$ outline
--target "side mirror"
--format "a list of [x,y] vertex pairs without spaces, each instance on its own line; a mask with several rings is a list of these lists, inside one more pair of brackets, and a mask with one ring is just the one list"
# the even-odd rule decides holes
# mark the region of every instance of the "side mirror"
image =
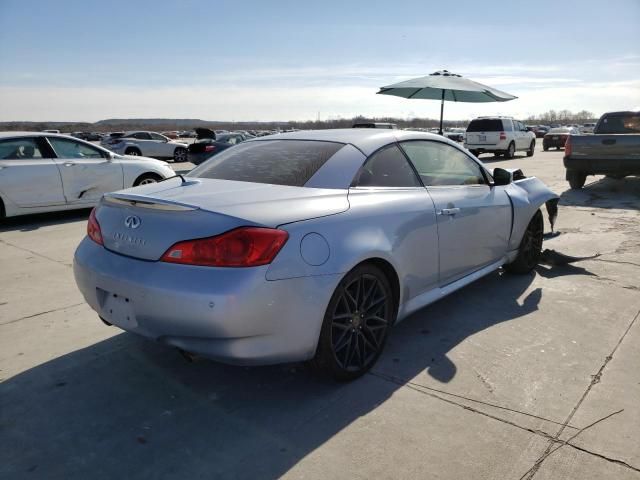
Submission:
[[493,184],[494,186],[509,185],[512,181],[512,176],[511,172],[501,168],[494,168],[493,173],[493,177],[494,181]]

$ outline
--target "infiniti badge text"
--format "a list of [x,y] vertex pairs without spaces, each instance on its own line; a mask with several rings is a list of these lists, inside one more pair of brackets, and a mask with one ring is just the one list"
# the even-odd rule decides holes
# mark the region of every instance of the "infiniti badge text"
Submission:
[[127,243],[133,245],[143,246],[146,244],[146,240],[138,237],[134,237],[125,233],[115,232],[113,236],[114,240],[118,242],[122,242]]

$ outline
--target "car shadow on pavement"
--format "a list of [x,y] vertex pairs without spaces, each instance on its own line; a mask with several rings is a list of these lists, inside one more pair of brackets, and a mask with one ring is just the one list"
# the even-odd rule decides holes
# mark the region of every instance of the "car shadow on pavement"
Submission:
[[521,160],[528,158],[525,153],[517,152],[512,159],[507,159],[504,155],[500,155],[496,156],[488,154],[484,154],[480,157],[477,157],[480,161],[484,163],[498,161]]
[[[49,361],[3,381],[0,387],[0,478],[92,479],[129,478],[279,478],[355,421],[375,410],[403,385],[383,378],[385,374],[407,381],[425,373],[441,383],[449,382],[459,369],[447,354],[470,336],[504,322],[515,320],[536,311],[542,295],[541,288],[529,289],[536,274],[517,276],[496,272],[412,315],[393,329],[388,345],[372,373],[350,383],[336,383],[313,375],[301,364],[249,368],[228,366],[205,360],[189,364],[175,351],[125,332]],[[335,478],[345,474],[336,463],[322,462],[325,478]]]
[[640,176],[627,177],[623,179],[616,179],[598,176],[599,177],[587,177],[587,183],[582,189],[576,190],[569,189],[561,194],[560,205],[589,207],[609,209],[640,209]]
[[551,279],[563,276],[577,275],[594,276],[598,276],[582,267],[568,264],[566,265],[559,265],[555,266],[539,265],[536,268],[536,272],[541,276],[548,279]]
[[33,231],[46,226],[57,225],[87,220],[90,214],[91,208],[86,208],[82,209],[34,214],[7,218],[0,220],[0,232],[15,231]]

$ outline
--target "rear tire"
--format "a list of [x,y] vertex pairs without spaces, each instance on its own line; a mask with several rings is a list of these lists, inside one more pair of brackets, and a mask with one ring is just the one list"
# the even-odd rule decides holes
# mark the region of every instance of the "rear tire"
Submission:
[[133,186],[147,185],[159,182],[163,178],[158,175],[153,173],[145,173],[138,177],[134,183]]
[[549,147],[545,145],[543,145],[543,149],[544,151],[548,151],[549,149]]
[[479,157],[479,152],[476,150],[469,150],[470,153],[477,158]]
[[125,155],[136,156],[140,156],[142,155],[140,150],[138,148],[132,147],[130,147],[126,149],[124,153]]
[[505,158],[509,159],[513,159],[515,155],[515,144],[512,142],[511,142],[508,147],[508,149],[505,153]]
[[513,262],[504,265],[504,268],[507,272],[515,274],[525,274],[531,272],[537,265],[541,254],[542,248],[544,229],[544,222],[542,212],[538,210],[529,223],[521,241],[517,255]]
[[379,268],[370,264],[361,264],[348,273],[337,286],[326,310],[315,356],[309,363],[313,369],[336,380],[343,381],[353,380],[363,375],[375,364],[383,349],[389,330],[395,319],[396,311],[396,303],[389,280]]
[[178,147],[174,150],[173,159],[175,163],[178,163],[187,162],[188,150],[182,147]]
[[568,181],[571,188],[576,190],[581,189],[584,185],[586,181],[586,174],[573,170],[567,170],[566,174],[566,178]]
[[531,157],[534,155],[535,147],[535,140],[532,140],[532,141],[529,148],[526,153],[527,157]]

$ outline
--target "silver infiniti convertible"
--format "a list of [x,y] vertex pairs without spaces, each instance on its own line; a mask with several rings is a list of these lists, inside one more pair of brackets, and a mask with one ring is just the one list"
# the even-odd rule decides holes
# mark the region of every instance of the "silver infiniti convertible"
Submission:
[[558,196],[535,177],[525,177],[521,170],[488,169],[469,152],[439,135],[394,130],[349,129],[289,133],[248,141],[210,159],[185,176],[105,195],[89,217],[88,234],[75,252],[74,275],[84,298],[105,322],[188,352],[235,364],[268,364],[302,360],[338,379],[354,379],[368,370],[381,354],[391,327],[413,312],[501,267],[512,273],[528,273],[536,266],[541,251],[544,223],[541,208],[545,204],[552,229],[557,213]]

